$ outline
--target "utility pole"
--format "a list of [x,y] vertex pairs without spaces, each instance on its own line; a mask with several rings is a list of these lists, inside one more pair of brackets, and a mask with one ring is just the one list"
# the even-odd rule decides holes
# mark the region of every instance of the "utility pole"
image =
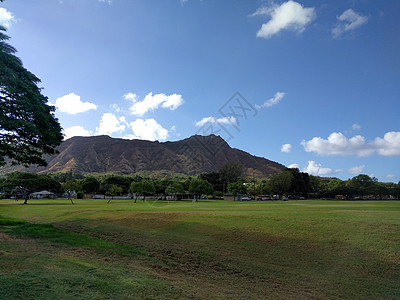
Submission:
[[253,170],[253,176],[254,190],[254,200],[256,200],[256,184],[254,172]]

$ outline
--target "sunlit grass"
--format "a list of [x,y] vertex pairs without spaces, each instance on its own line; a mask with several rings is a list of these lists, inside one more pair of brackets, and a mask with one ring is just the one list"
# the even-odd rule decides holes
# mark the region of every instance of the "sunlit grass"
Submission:
[[[148,202],[124,200],[115,200],[108,205],[105,200],[76,200],[74,206],[66,199],[56,200],[31,200],[27,206],[14,201],[0,201],[0,214],[4,216],[0,230],[5,235],[0,262],[5,263],[7,257],[17,257],[31,241],[39,248],[47,249],[27,263],[35,266],[45,259],[45,267],[53,272],[62,270],[63,278],[54,282],[54,286],[60,285],[60,296],[74,284],[74,278],[80,278],[95,270],[90,277],[106,289],[106,295],[126,296],[136,289],[141,291],[140,297],[151,294],[153,298],[171,298],[172,294],[179,298],[230,298],[261,298],[266,295],[276,298],[344,298],[351,299],[399,298],[400,240],[400,202],[390,201],[347,202],[341,201],[240,202],[209,201],[195,202]],[[103,289],[89,280],[81,287],[83,295],[97,297]],[[0,279],[11,287],[17,283],[16,277],[19,271],[9,272]],[[46,269],[39,268],[37,272],[30,269],[24,276],[32,280],[43,275]],[[69,254],[65,256],[53,254],[54,247]],[[108,276],[120,278],[115,282],[104,280]],[[132,265],[136,267],[134,280],[131,269]],[[50,294],[59,293],[52,288]],[[10,218],[24,219],[19,221]]]

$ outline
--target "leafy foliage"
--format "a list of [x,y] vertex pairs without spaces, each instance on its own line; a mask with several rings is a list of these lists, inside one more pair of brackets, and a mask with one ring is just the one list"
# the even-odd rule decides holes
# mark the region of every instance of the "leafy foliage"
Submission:
[[180,194],[184,193],[184,190],[181,184],[177,181],[174,181],[176,182],[172,182],[166,189],[165,192],[168,194],[172,194],[177,195],[175,194]]
[[232,193],[235,196],[239,194],[245,194],[247,189],[246,190],[246,186],[240,181],[236,181],[238,182],[229,183],[228,186],[228,191]]
[[289,192],[293,180],[293,176],[291,172],[287,170],[285,170],[278,174],[273,175],[270,180],[269,183],[272,191],[277,194],[282,195],[288,192]]
[[189,192],[198,195],[205,194],[207,195],[212,194],[213,190],[213,187],[208,181],[200,179],[193,179],[190,184],[189,188]]
[[47,98],[41,94],[41,90],[37,85],[41,80],[24,68],[20,59],[14,55],[17,50],[7,43],[9,37],[4,33],[6,29],[0,25],[0,134],[0,165],[6,164],[7,159],[14,164],[22,164],[26,165],[35,164],[44,166],[48,163],[41,156],[45,154],[53,154],[56,152],[55,147],[59,145],[63,139],[60,125],[54,114],[55,107],[47,105]]
[[99,182],[95,177],[89,176],[90,177],[86,177],[81,183],[82,190],[87,193],[94,193],[98,191],[100,187],[100,183]]
[[7,175],[6,179],[1,183],[1,187],[6,190],[10,191],[16,188],[20,188],[25,190],[25,200],[24,204],[26,204],[28,200],[29,195],[33,192],[44,190],[48,190],[56,193],[60,192],[61,188],[61,184],[50,177],[46,175],[40,175],[31,173],[23,172],[15,172]]

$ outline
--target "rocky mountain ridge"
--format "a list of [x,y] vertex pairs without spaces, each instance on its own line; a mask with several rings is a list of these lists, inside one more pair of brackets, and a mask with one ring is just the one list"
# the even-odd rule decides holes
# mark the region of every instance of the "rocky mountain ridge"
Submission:
[[232,148],[220,137],[215,135],[204,136],[196,135],[182,140],[171,142],[161,142],[155,141],[118,139],[104,136],[80,137],[73,137],[63,142],[58,148],[59,154],[46,157],[48,167],[30,167],[26,169],[21,166],[15,167],[7,166],[2,168],[4,173],[15,169],[39,173],[60,172],[67,172],[71,170],[75,173],[101,173],[132,174],[144,171],[158,171],[163,170],[190,175],[196,175],[206,172],[216,171],[228,163],[240,162],[244,167],[246,172],[249,176],[254,172],[258,178],[265,177],[283,170],[285,166],[261,157],[257,157],[238,149]]

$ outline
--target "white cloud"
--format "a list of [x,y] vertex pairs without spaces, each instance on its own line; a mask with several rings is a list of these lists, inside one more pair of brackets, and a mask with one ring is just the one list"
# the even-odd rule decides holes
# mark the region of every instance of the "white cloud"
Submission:
[[292,145],[290,144],[284,144],[283,146],[282,144],[281,151],[282,152],[289,153],[291,151]]
[[356,123],[352,125],[352,129],[354,130],[358,130],[362,128],[361,127],[359,124]]
[[152,141],[157,140],[166,140],[169,135],[168,130],[164,128],[159,124],[158,124],[156,120],[151,118],[152,119],[138,119],[130,123],[130,127],[133,131],[133,135],[129,135],[127,138],[148,140]]
[[116,104],[111,104],[110,107],[111,109],[118,113],[119,112],[121,111],[120,107]]
[[124,93],[123,97],[125,100],[129,100],[133,102],[134,103],[138,101],[138,96],[135,94],[131,92],[129,92],[125,94]]
[[315,137],[308,141],[303,140],[301,144],[304,148],[306,152],[314,152],[320,155],[356,155],[360,157],[371,155],[374,151],[373,147],[370,146],[365,143],[365,138],[359,135],[357,135],[349,139],[347,138],[341,133],[334,132],[329,135],[328,139],[324,139],[320,137]]
[[4,26],[4,27],[8,28],[10,27],[12,23],[16,22],[16,20],[13,14],[6,9],[4,8],[0,8],[0,25]]
[[83,102],[80,100],[80,96],[77,95],[73,93],[72,93],[65,95],[56,99],[55,107],[62,112],[64,112],[70,114],[75,114],[84,112],[93,109],[97,109],[97,106],[95,104],[88,102]]
[[85,127],[79,126],[73,126],[64,130],[65,140],[75,136],[90,136],[91,134],[92,133],[84,128]]
[[150,110],[153,111],[161,106],[163,108],[167,108],[171,110],[175,110],[184,103],[182,96],[178,94],[166,95],[162,93],[153,95],[153,93],[148,93],[143,100],[139,102],[135,102],[130,108],[132,114],[137,115],[143,115]]
[[298,170],[299,166],[297,163],[292,163],[294,164],[291,164],[287,167],[290,168],[297,168]]
[[386,178],[391,179],[395,178],[398,176],[394,174],[388,174],[387,173]]
[[236,120],[235,117],[228,117],[218,118],[211,116],[209,117],[205,117],[201,120],[197,122],[196,123],[195,125],[199,127],[200,127],[208,123],[216,123],[230,125],[234,125],[236,124]]
[[314,161],[308,161],[308,166],[302,170],[305,172],[311,175],[319,176],[337,173],[343,171],[339,169],[335,170],[328,168],[322,167],[322,165],[317,163]]
[[277,104],[282,100],[285,95],[285,93],[283,92],[277,92],[274,96],[274,97],[270,99],[265,102],[260,106],[261,105],[256,105],[254,106],[258,109],[266,107],[270,107]]
[[366,143],[364,136],[357,135],[349,139],[341,133],[334,132],[329,135],[328,139],[324,139],[320,137],[315,137],[308,141],[303,140],[301,144],[304,148],[306,152],[314,152],[320,155],[355,155],[361,157],[369,156],[376,152],[380,155],[385,156],[400,156],[400,132],[393,132],[386,132],[383,138],[378,137],[372,142]]
[[285,29],[289,29],[300,33],[304,31],[307,25],[315,19],[316,15],[314,7],[309,8],[305,8],[300,4],[294,1],[290,0],[285,2],[279,6],[275,5],[271,7],[267,7],[259,8],[252,16],[261,15],[269,15],[271,18],[267,23],[263,24],[261,28],[257,33],[257,37],[265,38],[269,38],[276,34]]
[[348,172],[352,174],[358,174],[362,173],[365,167],[365,165],[359,165],[361,166],[356,166],[349,169]]
[[334,38],[337,38],[346,32],[354,30],[359,27],[368,22],[368,17],[362,15],[350,9],[345,10],[340,16],[337,17],[338,21],[338,22],[332,30],[332,34]]
[[108,135],[114,133],[123,132],[127,126],[123,125],[127,122],[126,121],[124,117],[117,118],[114,114],[110,113],[106,113],[102,115],[101,120],[97,129],[97,134],[102,135]]
[[378,154],[382,155],[383,156],[396,156],[400,155],[400,132],[395,132],[391,131],[393,132],[387,132],[384,136],[383,138],[377,137],[372,144],[374,145],[377,150]]
[[113,0],[97,0],[100,2],[104,3],[108,3],[110,6],[112,4]]
[[270,7],[265,7],[263,6],[259,8],[254,13],[249,16],[253,17],[258,16],[270,15],[270,14],[272,10],[272,8]]

